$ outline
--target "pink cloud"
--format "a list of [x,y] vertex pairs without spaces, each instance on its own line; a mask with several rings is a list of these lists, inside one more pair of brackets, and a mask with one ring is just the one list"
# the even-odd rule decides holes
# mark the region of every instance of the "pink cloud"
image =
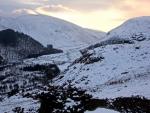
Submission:
[[48,5],[39,7],[35,9],[36,11],[40,13],[41,12],[45,12],[49,13],[53,12],[51,13],[64,12],[72,12],[76,11],[70,8],[59,4],[60,5]]

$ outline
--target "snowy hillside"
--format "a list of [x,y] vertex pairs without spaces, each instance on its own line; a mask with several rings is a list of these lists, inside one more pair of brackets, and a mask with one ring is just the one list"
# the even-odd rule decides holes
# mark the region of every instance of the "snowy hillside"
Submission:
[[39,64],[52,63],[56,64],[60,69],[61,71],[62,72],[67,69],[70,64],[71,66],[71,63],[75,60],[80,56],[81,56],[81,52],[80,54],[79,49],[70,49],[72,50],[65,51],[62,53],[50,55],[46,55],[40,56],[42,57],[28,59],[24,60],[24,63],[29,64]]
[[14,32],[16,31],[9,29],[4,30],[0,31],[0,56],[7,61],[14,61],[22,59],[28,57],[29,55],[36,54],[40,54],[43,50],[44,52],[44,46],[37,41],[27,35],[23,34],[24,33]]
[[[114,98],[122,96],[132,96],[141,95],[150,98],[150,94],[149,90],[150,84],[149,82],[150,78],[149,74],[150,72],[149,67],[150,69],[150,59],[149,61],[150,55],[150,50],[149,52],[150,45],[150,41],[148,36],[149,32],[149,27],[148,27],[150,24],[148,24],[150,17],[140,17],[142,18],[138,18],[132,19],[126,22],[118,28],[112,30],[108,36],[112,36],[111,37],[107,37],[107,40],[111,40],[109,39],[113,37],[113,39],[114,39],[116,43],[110,43],[110,41],[109,41],[105,41],[109,44],[100,45],[95,48],[88,50],[85,55],[84,55],[76,60],[69,68],[65,73],[61,75],[61,78],[55,78],[55,84],[65,85],[70,83],[75,86],[84,89],[88,89],[88,91],[96,97],[101,98]],[[126,43],[123,41],[118,44],[117,41],[118,37],[114,38],[113,35],[114,34],[117,36],[119,35],[119,38],[123,39],[127,39],[128,38],[124,36],[128,36],[129,39],[135,40],[134,43]],[[133,38],[131,34],[136,34],[134,33],[139,33],[148,34],[143,36],[135,35]]]
[[24,33],[34,38],[38,41],[45,45],[49,44],[53,44],[54,46],[54,47],[63,49],[88,44],[94,43],[101,39],[105,34],[104,32],[98,32],[98,34],[92,32],[71,23],[52,17],[41,15],[23,15],[25,16],[20,16],[12,18],[1,18],[0,21],[0,26],[3,26],[3,28],[0,28],[0,29],[7,28],[7,27]]
[[142,43],[130,45],[114,45],[103,47],[98,48],[93,50],[93,55],[90,57],[95,57],[97,58],[101,56],[105,58],[97,62],[89,64],[79,63],[75,64],[69,68],[69,71],[67,71],[62,79],[58,79],[55,84],[61,84],[68,83],[70,80],[72,84],[78,87],[79,87],[90,90],[94,95],[95,90],[100,98],[109,97],[109,98],[114,97],[125,96],[138,95],[142,95],[148,97],[150,93],[148,89],[149,89],[150,86],[149,81],[150,80],[149,73],[150,73],[149,69],[150,59],[149,61],[150,56],[149,47],[150,49],[149,42],[142,42]]
[[125,22],[120,26],[114,29],[107,33],[107,35],[109,38],[112,37],[129,38],[131,38],[133,36],[142,34],[143,35],[147,37],[150,37],[150,16],[147,16],[143,17],[139,17],[131,19]]

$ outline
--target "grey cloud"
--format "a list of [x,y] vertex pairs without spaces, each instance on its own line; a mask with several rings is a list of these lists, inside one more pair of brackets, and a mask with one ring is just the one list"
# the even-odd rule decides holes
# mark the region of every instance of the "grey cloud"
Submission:
[[28,4],[24,4],[22,1],[24,0],[0,0],[0,9],[4,12],[8,13],[13,11],[14,10],[24,8],[36,8],[37,6],[38,5]]
[[81,11],[93,11],[99,9],[100,9],[104,10],[113,6],[114,7],[115,7],[114,4],[116,5],[116,3],[118,4],[125,1],[125,0],[124,1],[120,0],[50,0],[45,3],[47,4],[53,4],[58,5],[56,4],[61,4],[67,7],[71,7],[73,9]]
[[44,6],[36,8],[36,10],[37,12],[42,11],[47,12],[51,12],[55,13],[60,12],[74,12],[74,10],[68,7],[61,5],[48,5]]

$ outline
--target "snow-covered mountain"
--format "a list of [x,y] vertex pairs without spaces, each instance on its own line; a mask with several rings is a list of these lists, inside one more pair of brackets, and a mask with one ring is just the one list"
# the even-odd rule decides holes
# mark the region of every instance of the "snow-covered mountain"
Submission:
[[[35,113],[41,104],[36,100],[37,98],[32,99],[37,93],[41,93],[42,91],[47,92],[46,88],[50,85],[62,87],[66,88],[69,86],[74,86],[80,89],[88,90],[85,92],[91,94],[94,98],[99,99],[110,98],[108,99],[115,99],[119,97],[132,97],[132,103],[134,101],[132,96],[136,96],[138,95],[150,99],[150,90],[149,92],[150,84],[150,52],[149,27],[149,23],[150,17],[140,17],[129,20],[117,28],[109,32],[103,42],[101,42],[95,46],[93,44],[92,48],[87,48],[80,51],[77,49],[72,49],[59,54],[51,55],[47,55],[36,58],[28,59],[24,60],[23,64],[20,64],[16,66],[9,67],[5,67],[3,71],[0,71],[1,75],[3,75],[0,81],[1,88],[3,88],[1,97],[3,102],[0,102],[0,111],[5,112],[11,113],[12,109],[20,107],[25,109],[25,112],[28,112],[32,108]],[[45,75],[43,70],[34,72],[30,70],[33,70],[37,68],[28,67],[31,65],[38,66],[45,67],[45,63],[56,64],[60,69],[60,74],[51,80],[45,79]],[[8,97],[6,95],[12,87],[8,87],[8,85],[14,84],[14,88],[16,83],[18,85],[17,89],[18,89],[14,96]],[[66,107],[72,105],[72,106],[78,104],[69,98],[67,100]],[[110,110],[104,109],[98,109],[92,112],[107,112]],[[145,104],[147,108],[143,108],[148,111],[143,113],[150,113],[149,108],[149,104]],[[141,113],[140,105],[141,105],[139,100],[137,108]],[[135,106],[131,106],[134,107],[126,110],[128,111],[132,109],[134,113]],[[51,67],[51,71],[45,71],[50,73],[54,71],[53,67]],[[122,105],[121,110],[125,109],[126,107]],[[23,70],[25,67],[31,71]],[[117,109],[113,109],[121,112],[125,112]],[[60,102],[61,98],[58,98],[59,102]],[[26,94],[28,98],[24,97]],[[118,100],[120,105],[122,103]],[[60,92],[57,89],[56,92]],[[111,110],[110,112],[116,112]],[[12,104],[9,103],[10,100]],[[18,78],[15,76],[18,75]],[[13,73],[13,75],[9,75]],[[72,92],[69,94],[73,94]],[[112,101],[108,101],[111,103]],[[59,94],[56,95],[60,96]],[[77,95],[74,96],[77,97]]]
[[[150,72],[149,67],[150,69],[150,50],[149,52],[150,44],[149,36],[150,32],[150,17],[138,17],[140,18],[135,18],[128,21],[123,24],[119,27],[109,32],[107,37],[104,40],[102,44],[98,44],[92,48],[86,51],[81,57],[77,59],[68,67],[68,71],[61,75],[61,80],[59,77],[54,80],[56,85],[71,84],[84,89],[88,89],[90,93],[99,98],[114,98],[122,96],[130,96],[135,95],[133,96],[139,95],[144,96],[150,98],[150,94],[149,90],[150,84],[149,82],[150,78],[149,74]],[[134,41],[131,44],[130,41]],[[129,40],[129,42],[125,40]]]
[[143,17],[138,17],[130,19],[127,21],[123,23],[123,24],[107,33],[107,35],[109,38],[112,37],[129,38],[132,38],[132,36],[139,35],[141,34],[147,37],[148,39],[150,36],[150,16],[145,16]]
[[52,17],[41,15],[23,15],[25,16],[21,16],[10,18],[11,17],[7,18],[8,17],[2,18],[1,16],[0,21],[0,29],[10,28],[28,35],[32,37],[38,41],[45,45],[50,44],[54,45],[54,47],[61,48],[69,48],[82,45],[94,43],[101,39],[105,34],[104,32],[93,33],[92,31],[88,30],[85,29],[71,23]]

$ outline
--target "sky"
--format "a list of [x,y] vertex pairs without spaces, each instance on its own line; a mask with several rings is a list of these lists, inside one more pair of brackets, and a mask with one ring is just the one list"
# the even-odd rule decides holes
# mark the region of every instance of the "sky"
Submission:
[[134,17],[143,16],[149,16],[150,14],[150,0],[0,0],[0,16],[10,16],[26,14],[42,14],[50,16],[52,16],[66,20],[73,23],[81,26],[87,28],[104,31],[106,32],[118,26],[127,20]]

